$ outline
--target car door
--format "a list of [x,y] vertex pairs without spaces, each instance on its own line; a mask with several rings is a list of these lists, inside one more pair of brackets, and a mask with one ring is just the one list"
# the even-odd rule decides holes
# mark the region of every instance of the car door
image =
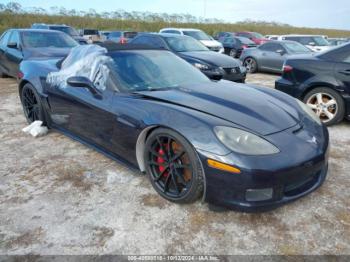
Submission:
[[9,38],[11,31],[7,31],[1,36],[0,43],[0,69],[1,73],[9,74],[8,73],[9,68],[8,66],[7,59],[5,55]]
[[265,43],[258,48],[261,52],[260,58],[258,62],[260,68],[276,71],[282,71],[282,67],[284,62],[286,58],[287,51],[286,50],[281,44],[277,43]]
[[339,53],[335,51],[335,53],[332,60],[336,61],[334,68],[335,72],[335,77],[339,83],[339,84],[343,90],[344,89],[345,93],[350,94],[350,46],[344,46],[343,48],[339,49]]
[[51,110],[50,114],[53,122],[54,126],[64,130],[90,143],[109,149],[113,130],[113,114],[111,111],[111,104],[113,97],[113,90],[107,85],[104,90],[99,90],[99,95],[95,95],[86,88],[80,87],[73,87],[68,84],[62,87],[52,85],[48,87],[48,98]]
[[20,63],[23,59],[22,47],[20,41],[20,35],[18,31],[15,30],[11,32],[5,53],[5,61],[7,62],[8,68],[8,74],[16,78],[19,70],[19,65]]

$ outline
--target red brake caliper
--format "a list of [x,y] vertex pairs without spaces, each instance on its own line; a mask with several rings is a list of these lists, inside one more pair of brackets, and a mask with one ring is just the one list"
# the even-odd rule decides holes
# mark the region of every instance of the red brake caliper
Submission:
[[[162,156],[158,156],[157,159],[157,163],[160,164],[159,167],[159,171],[162,172],[165,170],[165,167],[161,164],[165,163],[165,159],[162,157],[160,157],[165,155],[165,152],[160,148],[158,151],[158,153]],[[166,172],[162,175],[165,177],[169,176],[168,175],[168,172]]]

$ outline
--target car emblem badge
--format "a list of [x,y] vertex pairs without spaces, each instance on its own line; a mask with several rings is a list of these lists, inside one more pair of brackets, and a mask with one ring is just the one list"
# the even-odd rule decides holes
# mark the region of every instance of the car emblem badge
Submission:
[[234,67],[232,70],[231,68],[231,73],[236,73],[236,69]]
[[311,139],[307,140],[308,143],[312,143],[317,145],[317,141],[316,137],[313,136]]

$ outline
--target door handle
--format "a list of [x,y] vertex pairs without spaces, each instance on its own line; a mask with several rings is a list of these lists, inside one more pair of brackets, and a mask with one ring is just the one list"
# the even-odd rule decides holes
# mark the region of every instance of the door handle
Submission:
[[339,73],[346,75],[350,75],[350,69],[346,69],[348,70],[339,71]]

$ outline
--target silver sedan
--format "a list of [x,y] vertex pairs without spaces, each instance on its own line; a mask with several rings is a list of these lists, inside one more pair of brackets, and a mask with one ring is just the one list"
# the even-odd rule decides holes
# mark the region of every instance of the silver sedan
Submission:
[[256,48],[249,48],[244,50],[241,55],[240,59],[245,67],[249,73],[254,73],[260,71],[265,71],[277,73],[281,73],[283,65],[286,59],[292,56],[300,54],[312,54],[313,52],[309,49],[301,44],[297,42],[291,41],[270,41],[264,44],[263,44]]

